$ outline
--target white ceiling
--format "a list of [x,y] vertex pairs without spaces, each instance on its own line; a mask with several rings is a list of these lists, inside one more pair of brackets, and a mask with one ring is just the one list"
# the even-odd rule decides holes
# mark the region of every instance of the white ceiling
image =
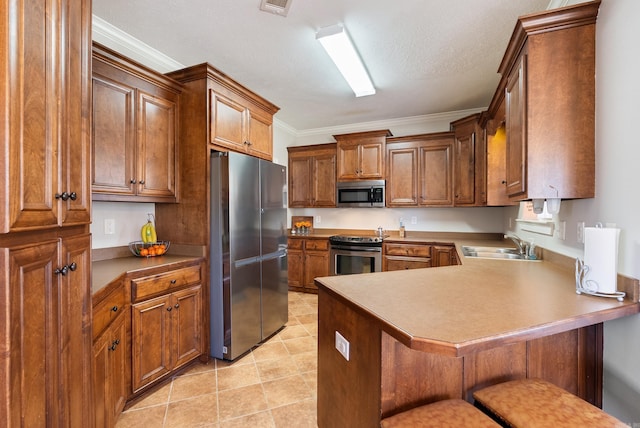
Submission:
[[[550,0],[293,0],[288,16],[282,17],[259,10],[260,0],[93,0],[93,14],[186,66],[207,62],[281,108],[276,118],[298,131],[388,119],[402,118],[487,107],[499,81],[497,70],[518,16],[547,9]],[[347,28],[369,71],[377,91],[376,95],[356,98],[315,38],[318,28],[342,22]]]

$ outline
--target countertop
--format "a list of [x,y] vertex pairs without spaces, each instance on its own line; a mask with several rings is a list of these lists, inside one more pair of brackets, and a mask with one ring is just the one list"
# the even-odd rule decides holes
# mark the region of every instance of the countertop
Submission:
[[497,346],[570,330],[633,314],[640,312],[640,305],[629,297],[638,295],[638,281],[631,279],[634,290],[622,303],[615,299],[576,294],[574,273],[569,264],[544,260],[533,261],[466,258],[461,254],[460,245],[480,242],[457,242],[456,243],[462,264],[455,266],[317,278],[316,282],[318,286],[381,325],[382,329],[410,348],[451,356],[459,356]]
[[201,257],[190,255],[172,255],[166,254],[162,256],[152,257],[151,258],[130,256],[97,261],[92,261],[92,294],[94,298],[106,287],[115,281],[118,281],[123,275],[139,273],[144,274],[151,269],[163,267],[177,267],[186,262],[191,262]]

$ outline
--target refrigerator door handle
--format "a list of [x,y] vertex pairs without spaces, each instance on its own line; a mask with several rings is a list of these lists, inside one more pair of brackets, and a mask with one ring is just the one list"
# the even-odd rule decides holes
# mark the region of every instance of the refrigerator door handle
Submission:
[[275,252],[263,255],[261,258],[262,261],[271,260],[286,257],[287,253],[286,254],[286,250],[280,250]]
[[260,257],[251,257],[249,258],[242,259],[240,260],[236,260],[233,265],[237,268],[243,267],[252,264],[259,262],[261,259]]

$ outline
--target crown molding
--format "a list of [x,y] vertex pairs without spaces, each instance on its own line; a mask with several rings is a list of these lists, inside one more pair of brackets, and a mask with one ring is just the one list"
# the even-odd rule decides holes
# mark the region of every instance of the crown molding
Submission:
[[92,15],[92,39],[130,58],[135,60],[152,69],[161,73],[165,73],[184,68],[184,65],[130,35],[95,15]]

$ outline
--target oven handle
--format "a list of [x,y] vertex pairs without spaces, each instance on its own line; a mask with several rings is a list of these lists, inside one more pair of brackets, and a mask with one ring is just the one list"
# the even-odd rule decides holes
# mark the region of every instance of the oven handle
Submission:
[[352,246],[344,246],[346,245],[334,246],[332,245],[330,250],[338,252],[341,251],[345,251],[354,252],[352,251],[361,252],[382,252],[382,248],[380,247],[374,247]]

